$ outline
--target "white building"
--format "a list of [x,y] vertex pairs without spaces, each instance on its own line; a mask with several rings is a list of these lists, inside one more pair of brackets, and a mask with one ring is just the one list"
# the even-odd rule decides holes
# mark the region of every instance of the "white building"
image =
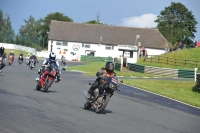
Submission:
[[[71,60],[76,59],[80,60],[81,55],[90,55],[100,57],[121,57],[119,56],[127,57],[130,62],[134,63],[137,61],[138,55],[137,50],[141,47],[145,47],[149,55],[159,55],[165,53],[164,46],[167,41],[157,29],[143,28],[134,28],[128,27],[110,26],[106,25],[88,24],[68,22],[56,21],[52,20],[51,22],[50,29],[48,45],[48,52],[52,51],[56,53],[60,59],[62,55],[65,55],[67,60]],[[142,46],[138,47],[138,45],[139,44]],[[72,54],[75,53],[75,55]]]

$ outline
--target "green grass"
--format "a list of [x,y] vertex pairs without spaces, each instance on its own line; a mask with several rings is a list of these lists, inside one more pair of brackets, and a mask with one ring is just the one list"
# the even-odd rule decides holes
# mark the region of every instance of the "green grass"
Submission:
[[[13,51],[16,58],[21,52],[25,58],[28,54],[28,53],[31,54],[32,54],[32,53],[20,50],[10,49],[5,49],[6,55],[8,56],[9,55],[11,51]],[[38,57],[38,59],[43,59],[41,60],[45,59],[42,57]]]
[[16,56],[17,56],[21,53],[25,56],[27,56],[28,52],[23,51],[19,50],[9,49],[5,49],[6,56],[7,55],[9,55],[11,51],[13,51],[15,55]]
[[[195,86],[196,82],[194,81],[169,80],[149,79],[124,79],[124,83],[130,85],[146,90],[174,99],[178,100],[197,107],[200,107],[200,91],[196,90]],[[186,49],[169,53],[162,55],[167,57],[193,60],[200,60],[200,55],[199,57],[200,49],[200,48],[194,48],[192,49]],[[95,76],[97,71],[102,67],[104,67],[105,63],[106,62],[86,62],[86,65],[84,65],[68,67],[67,70],[77,70],[85,72],[89,75]],[[147,77],[145,76],[152,77],[157,77],[156,75],[152,75],[143,73],[135,72],[130,71],[125,68],[124,67],[122,72],[116,71],[114,72],[116,72],[118,76],[128,76]],[[170,68],[182,69],[191,70],[191,68],[189,67],[180,67],[161,64],[156,64],[144,62],[141,60],[137,62],[139,64],[151,66],[155,66],[159,67]]]
[[[86,65],[82,65],[78,66],[68,67],[67,70],[77,70],[85,72],[89,75],[92,76],[96,75],[96,72],[100,70],[101,68],[105,66],[105,62],[86,62],[85,61]],[[118,77],[119,76],[134,76],[141,77],[146,76],[151,77],[155,77],[155,75],[141,73],[130,71],[126,68],[123,68],[123,71],[115,71]]]
[[[200,49],[200,48],[193,48],[189,49],[185,49],[172,52],[170,52],[166,54],[162,54],[161,56],[171,58],[181,59],[190,60],[195,60],[200,61],[200,55],[199,57]],[[184,70],[195,70],[193,69],[197,66],[194,67],[193,65],[193,67],[189,66],[178,66],[163,64],[159,63],[161,64],[156,63],[144,62],[144,58],[140,58],[142,59],[138,60],[137,64],[148,66],[160,67],[167,68],[181,69]],[[200,72],[200,64],[196,67],[198,68],[198,72]],[[163,60],[159,61],[162,62],[162,61]]]
[[132,80],[124,80],[124,83],[130,85],[140,88],[144,89],[142,90],[147,90],[151,92],[152,92],[178,100],[194,106],[200,107],[200,91],[196,90],[194,86],[195,86],[195,82],[193,81],[173,81],[163,80],[155,79],[157,80],[145,79],[136,79]]

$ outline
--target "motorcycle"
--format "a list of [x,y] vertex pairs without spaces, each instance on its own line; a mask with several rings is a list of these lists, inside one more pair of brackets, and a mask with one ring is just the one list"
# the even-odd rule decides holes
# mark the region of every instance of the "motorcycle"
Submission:
[[63,55],[61,58],[62,63],[65,65],[66,65],[66,59]]
[[[49,64],[44,66],[45,68],[43,71],[43,75],[42,73],[43,77],[45,74],[46,76],[44,83],[44,86],[42,91],[44,92],[48,91],[48,90],[55,81],[56,83],[56,77],[58,73],[58,71],[54,65],[53,64]],[[36,90],[40,91],[41,89],[41,85],[40,80],[36,80],[38,83],[36,87]]]
[[18,58],[18,60],[19,64],[23,63],[23,56],[20,55]]
[[30,59],[30,69],[34,68],[35,66],[35,60],[34,59]]
[[[98,88],[95,89],[92,96],[91,95],[91,99],[89,99],[88,100],[86,91],[82,91],[83,94],[86,100],[84,104],[84,108],[85,110],[89,110],[92,106],[96,109],[96,113],[100,113],[104,111],[107,105],[110,100],[110,99],[114,93],[115,90],[121,91],[117,88],[119,88],[119,85],[117,77],[108,77],[104,79],[101,79],[101,82]],[[121,83],[124,81],[120,81]],[[91,83],[88,84],[91,85]]]
[[28,66],[29,63],[29,57],[26,57],[25,62]]
[[8,58],[8,64],[11,65],[12,64],[14,60],[14,56],[13,55],[9,55]]
[[0,69],[2,67],[3,61],[3,57],[0,57]]

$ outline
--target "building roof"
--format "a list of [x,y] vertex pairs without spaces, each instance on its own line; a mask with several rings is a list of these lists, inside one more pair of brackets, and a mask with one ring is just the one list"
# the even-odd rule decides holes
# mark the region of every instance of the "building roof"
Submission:
[[118,26],[114,26],[95,24],[90,24],[80,23],[68,22],[58,21],[52,20],[51,22],[50,29],[49,40],[57,40],[71,42],[96,43],[104,44],[121,45],[130,45],[134,46],[136,41],[136,37],[136,35],[140,35],[140,37],[137,41],[142,43],[140,45],[148,48],[164,49],[165,43],[168,42],[159,31],[160,30],[148,28],[137,28]]

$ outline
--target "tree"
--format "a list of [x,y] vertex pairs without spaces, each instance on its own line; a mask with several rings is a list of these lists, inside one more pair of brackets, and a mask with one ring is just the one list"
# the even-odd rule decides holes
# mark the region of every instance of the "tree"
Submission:
[[4,21],[3,18],[3,13],[1,9],[0,12],[0,42],[3,42],[3,38],[2,29],[4,24],[3,21]]
[[4,20],[3,32],[4,30],[3,34],[4,32],[4,41],[7,43],[16,43],[14,41],[15,35],[14,31],[12,27],[9,15],[6,15],[6,18]]
[[44,44],[46,48],[48,45],[48,33],[50,30],[50,26],[51,20],[63,21],[68,22],[73,22],[73,20],[67,16],[66,16],[62,13],[56,12],[54,13],[49,14],[43,19],[42,20],[42,24],[43,22],[41,29],[42,31],[41,32],[42,36],[44,39],[45,44]]
[[90,24],[102,24],[100,23],[95,20],[91,20],[85,23]]
[[160,12],[160,14],[155,21],[156,22],[158,23],[157,27],[159,30],[168,41],[172,44],[181,42],[187,45],[190,45],[195,37],[194,33],[196,33],[197,32],[196,27],[197,22],[193,15],[191,11],[190,11],[182,4],[178,2],[179,3],[172,2],[170,6],[166,7],[165,8],[164,10]]
[[9,15],[6,15],[6,16],[4,19],[3,12],[4,11],[0,10],[0,42],[7,43],[15,43],[13,42],[15,35],[14,30],[13,30],[10,19]]
[[28,20],[24,20],[25,24],[26,25],[21,26],[19,30],[19,37],[17,34],[17,39],[16,39],[18,43],[19,44],[20,44],[33,47],[36,48],[37,48],[39,44],[39,40],[40,42],[42,38],[41,33],[41,20],[35,20],[33,16],[30,16]]

